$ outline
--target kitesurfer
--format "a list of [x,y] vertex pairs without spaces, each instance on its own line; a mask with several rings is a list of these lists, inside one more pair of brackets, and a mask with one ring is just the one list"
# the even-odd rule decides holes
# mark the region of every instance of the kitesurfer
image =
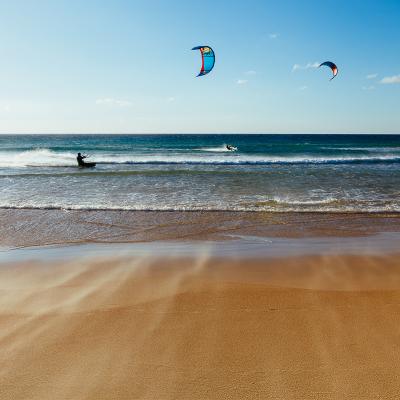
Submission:
[[77,158],[78,166],[81,168],[91,168],[96,166],[96,163],[94,162],[86,162],[83,160],[87,158],[90,157],[86,155],[82,155],[81,153],[78,153]]
[[77,156],[77,158],[78,166],[83,167],[85,166],[85,162],[83,160],[88,157],[84,155],[83,154],[82,156],[80,152],[79,152]]
[[229,145],[226,145],[227,150],[232,151],[234,149],[233,146],[228,144]]

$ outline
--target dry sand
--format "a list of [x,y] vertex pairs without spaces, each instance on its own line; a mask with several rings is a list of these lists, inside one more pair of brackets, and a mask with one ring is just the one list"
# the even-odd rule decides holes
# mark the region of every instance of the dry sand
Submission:
[[210,258],[160,260],[148,258],[103,259],[57,265],[48,263],[1,266],[0,274],[0,400],[17,399],[97,399],[394,399],[400,397],[400,263],[397,255],[387,256],[317,256],[292,259],[235,262]]

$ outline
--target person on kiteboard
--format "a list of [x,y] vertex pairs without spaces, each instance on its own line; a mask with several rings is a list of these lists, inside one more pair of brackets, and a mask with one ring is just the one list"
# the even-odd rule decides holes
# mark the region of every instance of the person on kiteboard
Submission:
[[81,155],[81,153],[78,153],[77,158],[78,165],[81,167],[85,166],[85,162],[83,160],[88,157],[84,155]]
[[96,166],[96,163],[94,162],[86,162],[83,160],[90,157],[87,155],[83,155],[80,153],[78,153],[77,158],[77,160],[79,168],[92,168]]

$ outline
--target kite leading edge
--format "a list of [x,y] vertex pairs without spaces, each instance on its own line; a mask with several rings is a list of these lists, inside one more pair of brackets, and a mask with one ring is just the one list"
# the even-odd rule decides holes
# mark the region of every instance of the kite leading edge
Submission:
[[198,46],[191,49],[194,50],[200,50],[202,58],[202,66],[200,71],[198,75],[196,76],[203,76],[209,73],[213,69],[215,62],[215,54],[212,48],[208,46]]
[[338,67],[332,62],[328,61],[321,63],[319,67],[323,66],[327,66],[328,67],[332,70],[333,76],[330,80],[334,79],[337,76],[338,72]]

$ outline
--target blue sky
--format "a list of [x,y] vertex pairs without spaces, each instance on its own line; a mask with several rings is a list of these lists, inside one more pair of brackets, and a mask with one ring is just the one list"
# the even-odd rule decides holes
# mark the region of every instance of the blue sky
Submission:
[[[400,27],[400,0],[276,1],[154,1],[0,0],[0,133],[96,133],[207,133],[211,132],[248,133],[400,133]],[[208,76],[196,78],[200,65],[200,54],[189,49],[197,45],[211,45],[216,53],[216,68]],[[335,61],[339,68],[339,76],[331,82],[329,69],[315,69],[313,64],[327,60]]]

